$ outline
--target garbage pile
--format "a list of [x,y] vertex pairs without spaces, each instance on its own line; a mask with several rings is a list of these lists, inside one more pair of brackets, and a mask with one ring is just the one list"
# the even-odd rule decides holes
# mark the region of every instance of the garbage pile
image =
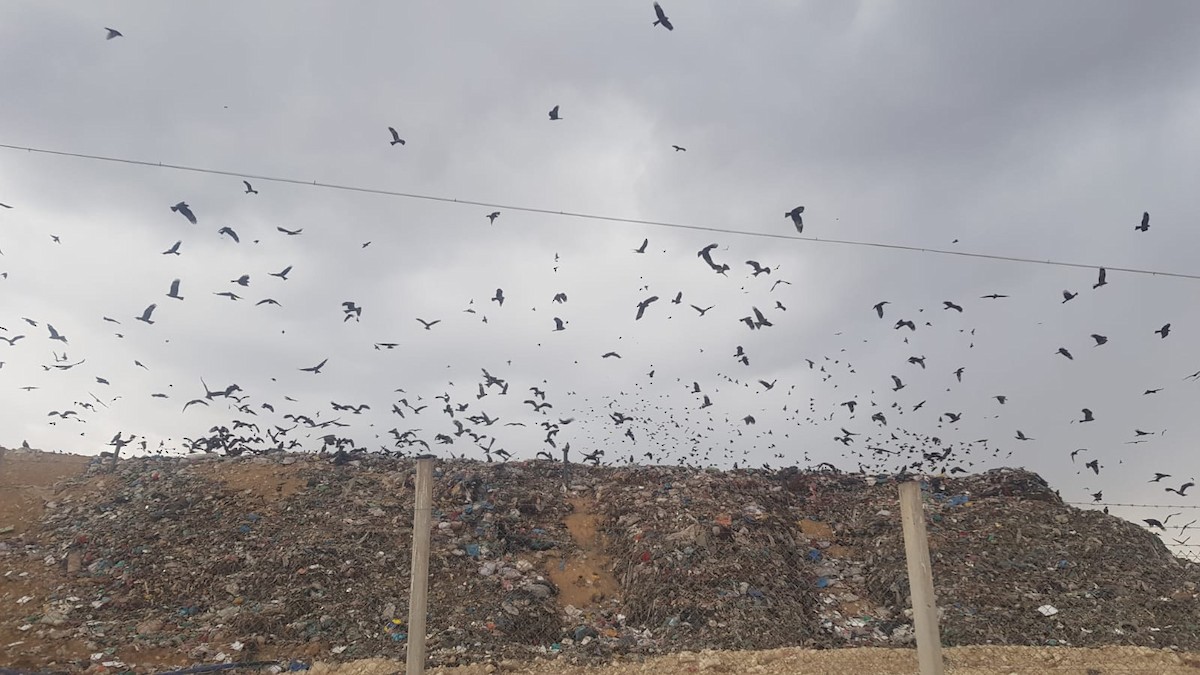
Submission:
[[[435,474],[427,649],[431,666],[555,654],[581,662],[602,662],[618,654],[647,654],[685,650],[911,644],[913,635],[895,482],[833,472],[703,470],[666,467],[573,467],[568,478],[554,462],[490,463],[439,460]],[[127,644],[175,650],[198,662],[247,661],[264,652],[343,660],[377,657],[404,658],[415,462],[375,455],[340,462],[308,454],[235,458],[143,458],[122,460],[112,474],[98,464],[48,504],[37,546],[9,547],[61,571],[64,580],[52,597],[32,599],[18,618],[40,634],[87,642],[98,651]],[[1024,471],[997,470],[979,475],[926,481],[923,491],[945,644],[1118,645],[1200,647],[1199,567],[1173,557],[1155,536],[1124,520],[1065,506],[1041,478]]]

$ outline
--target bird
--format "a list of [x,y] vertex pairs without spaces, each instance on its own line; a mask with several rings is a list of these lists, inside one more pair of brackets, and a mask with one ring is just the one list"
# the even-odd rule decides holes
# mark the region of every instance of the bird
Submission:
[[1107,337],[1099,334],[1091,334],[1091,336],[1095,342],[1094,348],[1105,344],[1109,341]]
[[1015,438],[1022,441],[1030,441],[1035,439],[1026,436],[1023,431],[1017,430]]
[[925,357],[912,356],[907,359],[907,362],[914,365],[919,365],[922,369],[926,369],[925,361]]
[[1010,296],[999,294],[993,293],[987,295],[981,296],[981,299],[997,299],[1006,298]]
[[245,188],[245,194],[258,194],[258,191],[254,189],[248,181],[244,180],[243,181]]
[[618,353],[610,351],[602,355],[602,358],[619,358],[617,359],[623,358]]
[[161,253],[164,255],[180,255],[179,251],[182,241],[177,241],[167,250]]
[[910,320],[898,320],[894,328],[898,330],[903,327],[906,327],[910,329],[910,331],[915,331],[915,323]]
[[247,274],[243,274],[237,279],[230,281],[243,287],[248,287],[250,279],[250,276]]
[[219,235],[227,235],[231,238],[237,243],[240,243],[240,240],[237,234],[231,227],[226,226],[217,231]]
[[1187,482],[1182,485],[1177,489],[1171,488],[1169,487],[1164,489],[1168,492],[1172,492],[1177,494],[1181,497],[1186,497],[1186,491],[1196,484],[1193,482]]
[[962,379],[962,375],[965,371],[965,367],[961,367],[953,371],[956,377],[957,381],[961,383]]
[[1073,360],[1073,357],[1069,351],[1065,347],[1060,347],[1056,352],[1064,356],[1069,360]]
[[441,322],[441,320],[426,321],[422,319],[418,318],[416,320],[423,325],[426,330],[431,330],[432,326],[437,324]]
[[1144,212],[1139,226],[1135,226],[1135,230],[1145,232],[1149,230],[1150,215],[1148,212]]
[[563,119],[559,115],[559,105],[555,105],[548,113],[549,119],[551,121],[557,121]]
[[1148,527],[1153,528],[1157,527],[1159,529],[1165,532],[1165,527],[1161,522],[1156,519],[1150,518],[1142,520],[1147,524]]
[[633,250],[635,253],[644,254],[648,245],[648,238],[644,238],[642,244],[637,248]]
[[567,294],[560,292],[556,293],[552,300],[553,302],[561,304],[567,302]]
[[0,208],[10,209],[14,208],[10,205],[5,203],[0,203]]
[[961,306],[954,303],[950,301],[943,301],[944,309],[952,309],[962,314],[963,309]]
[[999,404],[1003,405],[1005,404],[1007,400],[1007,396],[1003,395],[992,396],[1000,403]]
[[1079,420],[1080,423],[1085,423],[1094,421],[1093,412],[1087,408],[1082,408],[1083,419]]
[[254,305],[258,306],[266,304],[277,306],[281,306],[279,302],[272,298],[268,298],[261,300]]
[[1094,502],[1101,502],[1103,498],[1103,491],[1099,491],[1091,494]]
[[1148,389],[1143,392],[1143,395],[1147,395],[1156,394],[1162,391],[1162,388],[1159,388],[1155,389]]
[[672,304],[682,304],[682,298],[683,292],[679,291],[675,297],[671,301]]
[[502,308],[505,298],[502,289],[498,288],[497,287],[494,297],[490,299],[497,302]]
[[772,327],[774,324],[769,321],[757,308],[752,306],[752,311],[754,315],[755,321],[757,327]]
[[673,31],[673,25],[658,2],[654,2],[653,4],[656,16],[656,20],[651,26],[661,25],[670,31]]
[[187,203],[182,201],[171,207],[170,207],[173,212],[178,212],[192,224],[197,224],[197,218]]
[[795,226],[798,233],[803,233],[803,223],[802,216],[805,206],[798,206],[785,213],[785,217],[791,219]]
[[1162,339],[1164,339],[1169,335],[1171,327],[1170,323],[1164,324],[1160,329],[1153,332],[1159,334]]
[[220,292],[218,293],[213,293],[216,295],[229,298],[232,301],[236,301],[241,299],[241,297],[231,292]]
[[0,340],[7,342],[11,346],[15,346],[16,342],[27,337],[24,335],[18,335],[10,338],[4,336],[0,336]]
[[494,221],[501,215],[501,211],[495,211],[490,213],[486,216],[488,219],[490,224],[494,224]]
[[312,367],[299,369],[300,371],[305,372],[310,372],[315,374],[319,374],[321,370],[326,364],[328,359],[324,359],[318,364]]
[[186,402],[182,409],[185,413],[188,407],[194,404],[201,404],[207,406],[209,405],[207,401],[203,399],[196,399]]
[[1062,293],[1063,299],[1062,303],[1064,304],[1069,301],[1076,297],[1079,293],[1072,293],[1068,290],[1064,290]]
[[891,380],[892,378],[894,384],[893,391],[898,391],[904,388],[906,385],[903,384],[899,377],[895,376],[896,375],[891,375]]
[[761,266],[758,262],[751,260],[747,260],[746,264],[752,267],[752,276],[756,277],[762,274],[770,274],[771,270],[770,268]]
[[392,137],[391,143],[389,144],[393,146],[398,144],[401,145],[405,145],[405,140],[399,137],[397,130],[393,127],[389,126],[388,129]]
[[773,389],[776,385],[777,380],[774,380],[769,383],[764,380],[760,379],[757,381],[763,386],[765,390],[769,390]]
[[641,301],[637,305],[638,308],[635,320],[640,320],[643,316],[646,309],[649,305],[658,300],[658,296],[652,296]]
[[1094,459],[1085,463],[1085,467],[1091,469],[1097,476],[1099,473],[1099,459]]
[[277,226],[276,230],[289,236],[293,236],[300,235],[304,229],[302,228],[292,231],[284,228],[280,226]]
[[49,339],[59,341],[67,345],[67,339],[56,330],[53,325],[46,324],[49,332]]
[[672,145],[671,147],[673,148],[675,152],[686,152],[686,148],[676,145]]
[[883,319],[884,311],[884,306],[891,303],[888,301],[881,301],[873,306],[879,318]]
[[181,281],[180,279],[176,279],[171,282],[169,293],[168,291],[167,297],[180,300],[185,299],[179,295],[179,290]]
[[1172,475],[1158,472],[1155,472],[1154,476],[1156,476],[1151,480],[1147,482],[1158,482],[1167,477],[1171,477]]
[[700,314],[698,315],[702,317],[708,312],[716,306],[711,306],[703,309],[695,305],[689,305]]
[[1093,285],[1093,289],[1097,289],[1102,286],[1107,285],[1106,276],[1106,270],[1104,267],[1100,267],[1098,271],[1098,279],[1097,283]]
[[563,331],[565,330],[565,321],[558,317],[554,317],[553,320],[555,324],[554,332]]
[[287,276],[293,268],[293,266],[289,265],[280,272],[276,273],[269,273],[269,276],[272,276],[287,280]]
[[141,321],[151,326],[154,322],[151,318],[152,314],[156,308],[156,304],[152,303],[145,309],[141,316],[137,317],[136,316],[137,320]]
[[103,29],[107,32],[105,40],[111,40],[118,37],[123,37],[123,34],[119,31],[112,28],[106,27]]

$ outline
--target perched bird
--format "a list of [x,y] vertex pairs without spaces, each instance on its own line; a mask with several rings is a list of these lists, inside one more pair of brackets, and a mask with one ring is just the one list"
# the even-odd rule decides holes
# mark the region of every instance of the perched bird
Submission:
[[798,206],[785,213],[785,217],[791,219],[795,226],[798,233],[803,233],[803,222],[802,217],[805,207],[803,206]]
[[399,137],[397,130],[393,127],[389,126],[388,129],[392,137],[391,143],[389,144],[393,146],[398,144],[401,145],[405,145],[405,140]]
[[1169,335],[1171,327],[1170,323],[1164,324],[1160,329],[1153,332],[1160,335],[1161,338],[1165,339]]
[[173,212],[179,213],[187,219],[192,224],[197,224],[197,219],[187,203],[182,201],[171,207],[170,207]]
[[488,219],[490,224],[494,224],[494,221],[501,215],[501,211],[494,211],[486,216]]
[[1139,226],[1135,226],[1135,230],[1138,230],[1144,232],[1148,231],[1149,227],[1150,215],[1148,212],[1144,212]]
[[182,241],[177,241],[167,250],[161,253],[164,255],[180,255],[179,251]]
[[559,105],[555,105],[548,113],[550,121],[557,121],[563,119],[559,115]]
[[111,40],[118,37],[123,37],[123,34],[118,30],[107,27],[103,29],[107,31],[106,40]]
[[1104,267],[1100,267],[1098,273],[1098,279],[1097,283],[1093,285],[1093,289],[1097,289],[1102,286],[1107,285],[1106,276],[1106,270]]
[[227,235],[237,243],[240,243],[240,240],[237,234],[231,227],[226,226],[219,229],[218,232],[219,235]]
[[245,188],[245,194],[258,194],[258,191],[254,189],[248,181],[244,180],[243,181]]
[[673,31],[673,26],[658,1],[653,4],[656,16],[656,20],[652,25],[654,26],[661,25],[671,31]]

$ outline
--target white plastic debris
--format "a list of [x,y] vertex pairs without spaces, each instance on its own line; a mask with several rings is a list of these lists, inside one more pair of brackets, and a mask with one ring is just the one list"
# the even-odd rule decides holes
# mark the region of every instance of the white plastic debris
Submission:
[[32,600],[34,596],[23,596],[17,600],[15,604],[21,605],[25,604]]
[[1051,605],[1047,604],[1039,607],[1037,611],[1041,613],[1044,616],[1048,617],[1056,615],[1060,611]]

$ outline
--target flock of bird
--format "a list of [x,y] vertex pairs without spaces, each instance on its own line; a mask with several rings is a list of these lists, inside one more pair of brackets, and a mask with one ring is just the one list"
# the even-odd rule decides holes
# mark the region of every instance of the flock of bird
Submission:
[[[534,458],[567,462],[750,466],[752,453],[770,453],[765,469],[803,463],[813,466],[812,455],[792,441],[793,430],[805,426],[826,430],[848,464],[865,474],[965,473],[985,462],[1009,459],[1015,446],[1037,440],[1015,425],[1002,437],[958,440],[964,410],[926,409],[927,397],[916,392],[934,386],[950,391],[971,376],[971,364],[941,362],[937,357],[915,352],[885,373],[861,373],[845,354],[812,354],[802,360],[800,372],[779,376],[776,364],[758,364],[755,338],[764,331],[787,329],[789,306],[803,300],[780,275],[784,267],[736,256],[720,243],[710,243],[691,253],[662,252],[692,260],[695,275],[718,275],[750,297],[740,308],[722,307],[683,287],[654,290],[638,281],[643,298],[628,308],[627,331],[679,315],[696,332],[709,322],[741,323],[746,336],[740,343],[714,346],[725,366],[703,375],[686,375],[641,362],[632,385],[601,395],[583,395],[550,381],[562,374],[521,382],[505,373],[512,360],[479,366],[478,376],[419,392],[396,388],[390,401],[304,401],[279,391],[278,378],[210,387],[202,373],[170,394],[176,382],[152,391],[124,390],[120,396],[54,389],[61,403],[45,413],[51,425],[87,425],[100,421],[121,398],[145,397],[189,415],[199,409],[218,410],[229,419],[175,442],[119,431],[106,442],[116,452],[130,445],[144,452],[218,452],[231,455],[319,449],[341,463],[362,452],[435,453],[493,461]],[[911,346],[910,337],[939,330],[974,349],[975,330],[962,321],[991,304],[1021,301],[1010,293],[991,293],[978,297],[929,299],[940,318],[922,304],[884,298],[858,308],[878,324],[873,338]],[[89,367],[88,359],[67,357],[78,348],[51,320],[72,328],[59,317],[0,317],[0,362],[50,360],[40,364],[44,380],[31,384],[0,381],[6,397],[55,385],[54,375]],[[261,287],[253,270],[212,289],[213,281],[166,280],[138,313],[114,306],[108,314],[67,319],[111,326],[116,339],[126,339],[126,320],[152,327],[172,320],[160,313],[160,303],[185,304],[194,292],[242,302]],[[533,321],[548,335],[571,332],[572,289],[554,289],[542,298],[517,296],[498,287],[478,306],[472,297],[458,313],[478,322],[529,304]],[[187,238],[206,227],[203,201],[178,200],[168,208],[188,234],[166,238],[161,256],[185,256]],[[293,365],[295,372],[318,378],[361,355],[331,354]],[[371,310],[355,300],[327,308],[330,322],[361,324]],[[459,320],[444,316],[412,316],[415,340]],[[1153,471],[1150,482],[1173,480],[1164,491],[1185,499],[1195,479]],[[1086,447],[1069,452],[1082,471],[1099,476],[1105,467]],[[985,403],[959,405],[987,405],[995,420],[1020,392],[994,392]],[[266,270],[274,289],[282,289],[301,269],[290,264]],[[1145,341],[1179,339],[1167,323],[1144,328]],[[1077,359],[1070,344],[1047,344],[1046,358]],[[785,222],[802,234],[804,205],[784,210]],[[625,256],[653,256],[648,235],[635,246],[623,247]],[[304,242],[305,229],[277,226],[272,236]],[[402,339],[385,338],[369,343],[372,352],[390,352],[401,346]],[[233,226],[214,229],[231,246],[246,246]],[[1134,429],[1127,443],[1144,443],[1165,432]],[[95,387],[111,388],[120,374],[93,372]],[[1079,290],[1048,293],[1058,305],[1079,301]],[[626,361],[617,347],[590,356],[603,362]],[[479,214],[491,227],[510,223],[499,210]],[[660,4],[654,3],[655,26],[675,30]],[[248,199],[268,199],[246,179],[238,189]],[[1111,282],[1101,267],[1090,290],[1097,294]],[[1078,425],[1096,422],[1094,410],[1081,406]],[[390,146],[406,145],[397,128],[387,127]],[[1093,332],[1091,349],[1104,349],[1110,338]],[[275,297],[260,297],[253,305],[285,308]],[[1132,228],[1143,235],[1150,231],[1149,212]],[[1163,528],[1173,515],[1144,521],[1149,527]],[[1141,396],[1157,396],[1173,384],[1145,389]],[[744,391],[753,391],[759,405],[744,407]],[[556,104],[547,113],[551,122],[564,121]],[[1199,372],[1179,374],[1184,383],[1200,381]],[[777,425],[758,425],[767,414],[782,419]],[[549,265],[555,273],[563,263],[557,254]],[[107,41],[124,35],[107,27]],[[106,349],[105,345],[81,345],[82,350]],[[138,359],[128,367],[151,370]],[[15,216],[14,203],[0,206]],[[1088,492],[1099,503],[1103,491]],[[644,330],[665,330],[661,322]]]

